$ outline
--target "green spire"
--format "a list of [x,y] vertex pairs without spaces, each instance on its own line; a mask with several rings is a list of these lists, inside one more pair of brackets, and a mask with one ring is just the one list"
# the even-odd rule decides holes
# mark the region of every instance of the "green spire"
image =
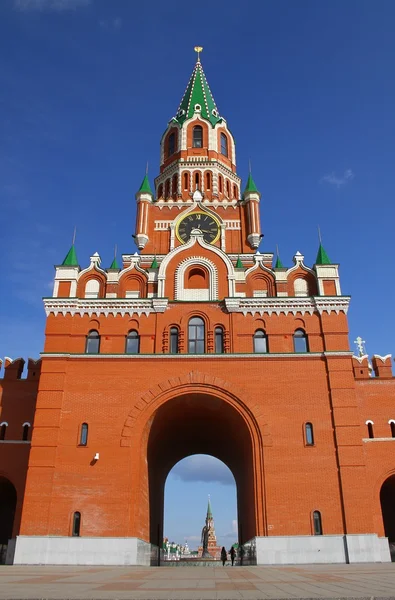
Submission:
[[243,264],[240,258],[240,257],[239,255],[236,263],[236,268],[243,268]]
[[320,243],[317,255],[316,261],[315,261],[317,265],[321,265],[332,264],[324,248],[323,247],[321,241]]
[[118,264],[116,256],[114,256],[114,258],[109,268],[110,269],[119,270],[120,268]]
[[62,266],[78,266],[78,262],[76,253],[74,243],[73,243],[63,262],[62,261]]
[[139,192],[148,193],[152,195],[153,195],[147,173],[144,178],[138,191]]
[[284,268],[284,266],[278,254],[277,256],[275,266],[275,268]]
[[201,117],[209,121],[213,127],[222,120],[219,114],[213,97],[205,76],[199,57],[197,61],[175,117],[172,119],[180,125],[182,125],[186,119],[192,118],[195,113],[195,106],[199,104]]
[[159,267],[158,262],[156,256],[155,256],[151,264],[151,267],[149,268],[155,269]]
[[259,192],[253,179],[252,176],[251,172],[250,171],[248,178],[244,192],[244,194],[247,192],[254,192],[259,193]]
[[210,500],[210,496],[209,495],[208,502],[207,515],[207,519],[211,519],[213,518],[211,506]]

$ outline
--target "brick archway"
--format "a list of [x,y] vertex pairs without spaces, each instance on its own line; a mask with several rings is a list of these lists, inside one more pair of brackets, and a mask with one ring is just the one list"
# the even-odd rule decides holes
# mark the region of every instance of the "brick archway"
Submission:
[[210,375],[192,370],[186,375],[168,379],[153,387],[136,402],[125,422],[121,437],[121,446],[130,449],[133,465],[131,477],[132,489],[137,491],[134,495],[130,521],[130,535],[158,544],[163,536],[163,499],[165,480],[172,467],[181,459],[194,453],[206,453],[222,460],[231,470],[236,480],[238,496],[239,537],[245,541],[257,535],[266,535],[264,472],[264,446],[271,445],[270,436],[261,411],[252,412],[248,405],[256,406],[241,389],[237,389],[228,382]]

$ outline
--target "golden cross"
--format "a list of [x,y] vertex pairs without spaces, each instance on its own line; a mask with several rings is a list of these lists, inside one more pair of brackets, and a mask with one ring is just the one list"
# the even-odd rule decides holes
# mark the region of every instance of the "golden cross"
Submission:
[[195,52],[197,52],[198,57],[197,59],[199,63],[200,61],[200,54],[203,50],[203,47],[199,46],[195,46],[194,48]]

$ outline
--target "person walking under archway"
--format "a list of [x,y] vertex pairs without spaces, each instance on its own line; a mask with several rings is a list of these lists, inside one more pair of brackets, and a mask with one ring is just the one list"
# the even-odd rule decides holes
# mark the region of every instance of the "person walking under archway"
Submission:
[[234,565],[234,563],[236,554],[234,546],[232,546],[230,550],[231,563],[233,567]]

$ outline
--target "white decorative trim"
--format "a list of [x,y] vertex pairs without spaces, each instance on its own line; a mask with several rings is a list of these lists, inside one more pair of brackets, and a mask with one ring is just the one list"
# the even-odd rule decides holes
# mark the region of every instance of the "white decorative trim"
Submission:
[[[192,256],[194,257],[189,257],[180,262],[175,273],[175,299],[181,301],[198,299],[211,301],[218,299],[218,273],[215,264],[207,258],[199,256]],[[189,290],[184,288],[184,278],[186,270],[190,267],[196,265],[200,265],[207,268],[209,272],[209,289],[197,290],[200,292],[206,292],[201,294],[201,298],[195,298],[196,294],[192,294],[187,292],[196,292],[196,290]]]
[[351,357],[356,360],[357,360],[361,365],[364,360],[369,358],[370,357],[366,354],[362,356],[358,356],[354,355]]
[[374,353],[373,358],[380,360],[383,363],[385,363],[387,359],[391,359],[392,354],[388,354],[384,356],[382,356]]
[[44,304],[47,317],[52,313],[56,316],[59,314],[64,315],[69,314],[73,316],[77,314],[81,316],[87,314],[91,316],[94,314],[98,316],[102,315],[106,316],[111,315],[115,316],[118,314],[122,316],[136,314],[140,317],[143,313],[147,316],[152,313],[161,313],[165,312],[168,302],[168,298],[136,299],[79,299],[75,298],[71,299],[43,298]]
[[29,444],[32,442],[29,440],[0,440],[0,444]]
[[86,354],[58,353],[40,353],[40,358],[61,358],[94,359],[127,359],[131,360],[140,359],[155,359],[176,360],[183,359],[187,360],[204,359],[212,361],[217,358],[221,360],[235,359],[239,358],[244,359],[263,359],[267,360],[280,358],[291,359],[321,359],[324,357],[346,357],[350,356],[350,352],[344,351],[337,352],[295,353],[235,353],[218,354],[214,353],[202,354],[111,354]]
[[240,230],[241,228],[241,221],[236,219],[231,219],[233,220],[225,220],[225,225],[228,230]]
[[297,298],[285,297],[253,298],[225,298],[224,301],[228,312],[241,312],[245,316],[249,314],[253,315],[257,313],[261,315],[266,314],[288,314],[307,313],[312,314],[317,311],[321,315],[325,312],[329,313],[333,311],[337,314],[341,312],[347,313],[350,297],[309,297],[305,298],[299,297]]
[[395,425],[395,420],[394,419],[390,419],[388,422],[388,424],[394,423]]
[[362,441],[366,443],[367,442],[395,442],[395,438],[389,437],[385,437],[387,438],[362,438]]
[[4,425],[7,427],[8,427],[8,422],[3,421],[3,422],[0,423],[0,427]]
[[165,297],[166,275],[166,271],[167,267],[174,257],[192,248],[195,244],[199,244],[204,249],[215,254],[221,258],[227,267],[228,275],[228,290],[229,296],[234,296],[235,280],[235,270],[232,262],[224,252],[218,248],[205,242],[202,235],[196,235],[192,233],[191,234],[190,240],[185,244],[179,246],[168,253],[164,258],[159,267],[158,276],[158,297]]
[[31,427],[31,423],[29,422],[24,422],[22,426],[23,427],[27,426]]
[[372,420],[368,420],[364,423],[367,425],[370,424],[374,425],[374,422]]
[[159,230],[164,231],[162,230],[167,230],[169,229],[172,222],[171,220],[155,220],[154,223],[154,229],[155,231]]

